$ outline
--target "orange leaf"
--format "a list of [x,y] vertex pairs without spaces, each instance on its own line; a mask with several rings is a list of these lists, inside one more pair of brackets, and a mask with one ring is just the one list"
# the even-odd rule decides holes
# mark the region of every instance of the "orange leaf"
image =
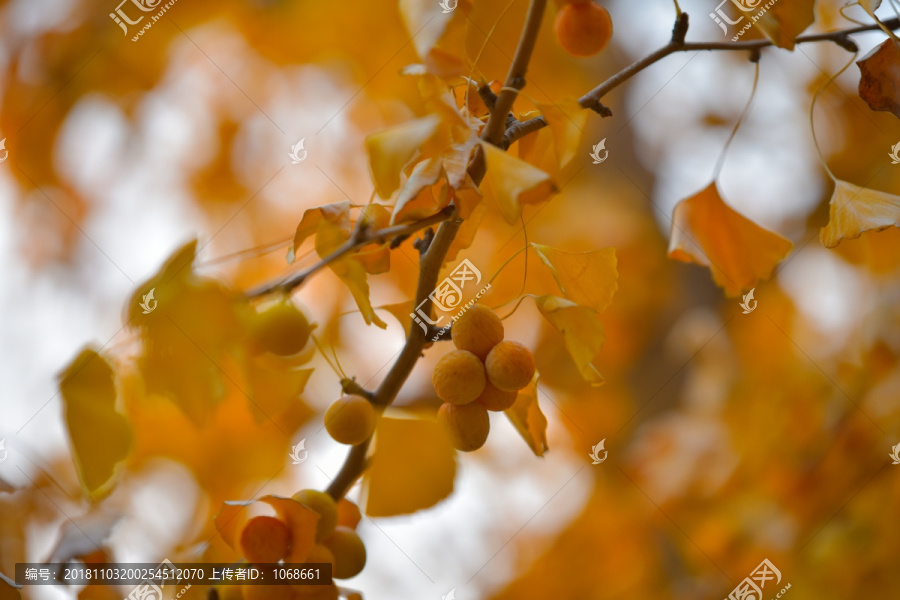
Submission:
[[521,436],[536,455],[541,457],[549,449],[546,436],[547,420],[538,403],[538,391],[537,386],[538,376],[537,372],[529,386],[519,392],[513,406],[504,412],[507,417]]
[[305,211],[296,229],[295,234],[293,247],[295,255],[299,251],[301,246],[306,239],[318,231],[320,223],[324,218],[328,218],[333,221],[338,218],[342,214],[349,214],[350,202],[346,201],[309,209]]
[[292,533],[291,558],[299,562],[309,556],[315,544],[316,528],[320,517],[318,513],[291,498],[287,498],[274,495],[267,495],[258,500],[272,506],[281,520],[285,522]]
[[375,448],[367,474],[366,514],[373,517],[382,517],[409,514],[433,506],[452,492],[456,470],[455,451],[447,434],[439,423],[430,418],[400,418],[382,417],[376,429]]
[[536,249],[541,259],[550,269],[554,278],[566,297],[578,304],[590,307],[598,313],[606,309],[612,301],[613,296],[618,289],[615,248],[608,248],[587,252],[567,252],[546,246],[532,243],[532,247]]
[[900,119],[900,46],[890,38],[882,43],[857,62],[861,75],[859,86],[859,95],[873,111],[889,111]]
[[728,296],[737,296],[741,291],[755,287],[758,281],[768,277],[776,265],[789,253],[793,246],[789,240],[754,223],[725,204],[714,181],[706,189],[678,203],[674,210],[668,256],[672,258],[709,267],[716,284],[723,288]]
[[893,226],[900,227],[900,196],[861,187],[845,181],[837,180],[830,202],[828,224],[820,232],[820,239],[825,247],[832,248],[836,246],[844,239],[856,239],[864,232],[872,230],[877,231]]
[[587,111],[574,100],[569,100],[558,104],[538,104],[537,106],[552,133],[558,166],[561,168],[571,161],[574,157],[584,129],[587,117]]
[[401,15],[417,51],[424,61],[428,71],[444,78],[460,75],[465,69],[465,35],[468,15],[472,7],[472,0],[450,0],[448,5],[456,7],[450,12],[443,10],[440,1],[422,2],[418,0],[400,0],[399,6]]
[[389,198],[400,185],[400,175],[407,163],[426,146],[427,142],[437,133],[443,120],[437,115],[430,115],[425,117],[408,122],[396,127],[369,135],[365,142],[369,156],[370,166],[378,195],[383,198]]

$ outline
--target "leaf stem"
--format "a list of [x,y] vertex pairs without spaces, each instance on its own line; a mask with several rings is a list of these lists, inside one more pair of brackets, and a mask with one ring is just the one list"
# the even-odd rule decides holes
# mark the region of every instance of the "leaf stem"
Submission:
[[755,61],[755,73],[751,93],[746,104],[729,137],[725,144],[717,161],[712,178],[714,181],[718,178],[724,163],[725,158],[729,147],[735,137],[738,130],[744,119],[748,114],[756,94],[759,78],[759,61]]

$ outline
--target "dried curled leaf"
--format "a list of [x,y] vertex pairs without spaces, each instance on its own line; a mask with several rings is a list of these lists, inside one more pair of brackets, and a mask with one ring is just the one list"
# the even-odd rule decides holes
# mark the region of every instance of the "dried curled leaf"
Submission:
[[859,86],[859,95],[873,111],[889,111],[900,119],[900,45],[889,38],[857,62],[861,75]]
[[581,306],[567,299],[549,295],[536,298],[536,305],[540,312],[563,337],[565,347],[573,359],[583,378],[593,386],[601,385],[605,380],[593,363],[599,353],[605,339],[603,327],[593,309],[586,306]]
[[791,250],[793,246],[791,242],[778,234],[765,229],[740,214],[725,204],[714,181],[704,190],[678,203],[674,210],[668,256],[686,262],[693,262],[710,268],[714,281],[731,297],[737,296],[742,290],[748,290],[756,286],[757,282],[768,277],[774,268]]
[[568,252],[535,243],[531,245],[536,249],[540,258],[550,269],[556,281],[566,298],[578,304],[591,307],[595,312],[601,312],[609,306],[618,287],[617,281],[618,277],[615,247],[586,252]]
[[844,239],[856,239],[864,232],[872,230],[877,231],[893,226],[900,227],[900,196],[861,187],[845,181],[837,180],[830,202],[828,224],[820,232],[820,240],[826,248],[834,248]]
[[504,411],[507,417],[521,436],[532,450],[536,456],[542,456],[549,449],[546,436],[547,420],[539,405],[537,383],[539,375],[536,373],[531,383],[524,389],[519,392],[513,406]]
[[129,453],[132,443],[132,433],[126,418],[116,411],[116,390],[112,368],[98,353],[90,349],[84,349],[59,376],[61,393],[66,424],[71,441],[78,474],[83,486],[92,497],[103,493],[114,474],[117,466]]
[[522,205],[528,203],[538,203],[552,196],[556,191],[555,185],[548,174],[526,162],[512,156],[491,144],[482,143],[487,167],[484,184],[495,204],[507,222],[516,223],[521,215]]
[[373,517],[385,517],[412,513],[433,506],[452,493],[456,469],[455,452],[448,435],[436,420],[428,418],[400,418],[382,417],[376,429],[375,448],[365,478],[367,489],[365,513]]

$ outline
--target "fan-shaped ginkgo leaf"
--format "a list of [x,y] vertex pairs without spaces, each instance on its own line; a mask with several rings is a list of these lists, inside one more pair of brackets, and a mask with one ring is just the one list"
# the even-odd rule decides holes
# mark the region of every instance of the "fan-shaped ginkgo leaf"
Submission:
[[873,111],[889,111],[900,119],[900,44],[889,38],[882,43],[857,62],[861,75],[858,90],[860,96]]
[[830,202],[828,223],[820,232],[820,239],[825,247],[832,248],[836,246],[844,239],[856,239],[864,232],[872,230],[877,231],[891,226],[900,227],[900,196],[861,187],[845,181],[837,180]]
[[538,374],[536,373],[531,383],[524,389],[519,392],[513,406],[504,411],[507,417],[535,455],[542,456],[549,449],[546,434],[547,420],[539,405],[537,384]]
[[344,218],[349,219],[349,215],[350,201],[344,201],[308,209],[305,211],[296,229],[294,239],[294,254],[298,253],[303,242],[318,231],[319,225],[324,218],[334,221],[338,221]]
[[430,2],[424,2],[417,0],[400,0],[399,5],[401,15],[416,49],[430,72],[442,77],[452,77],[462,74],[465,69],[465,40],[466,26],[469,22],[468,15],[472,7],[472,0],[448,0],[445,4],[453,10],[444,10],[441,2],[437,0]]
[[536,305],[540,312],[563,337],[564,345],[574,361],[583,378],[592,385],[601,385],[605,380],[593,363],[599,352],[605,339],[603,327],[593,309],[589,307],[579,305],[567,299],[549,295],[536,298]]
[[557,160],[560,168],[570,162],[575,155],[585,126],[588,112],[573,99],[556,104],[537,104],[538,108],[552,133]]
[[[777,2],[760,16],[757,24],[776,46],[790,50],[794,48],[796,38],[815,21],[815,0],[790,0]],[[752,18],[755,13],[747,13],[748,18]]]
[[605,310],[611,302],[613,296],[618,289],[615,248],[608,248],[587,252],[568,252],[536,243],[532,244],[541,259],[550,269],[556,281],[566,298],[578,304],[591,307],[596,313]]
[[131,429],[125,417],[116,411],[116,399],[117,395],[112,368],[98,353],[90,349],[84,349],[59,376],[65,418],[72,445],[78,475],[84,487],[91,496],[97,495],[113,477],[116,467],[128,455],[132,442]]
[[510,223],[517,222],[521,213],[522,205],[526,203],[537,203],[547,199],[556,191],[555,185],[548,174],[526,162],[510,155],[491,144],[482,143],[487,167],[484,183],[487,191],[486,196],[491,198],[506,221]]
[[396,201],[391,219],[391,225],[420,219],[437,212],[442,208],[439,204],[439,200],[435,195],[434,187],[440,179],[442,166],[439,156],[420,161],[416,164],[401,189]]
[[759,280],[767,278],[777,264],[789,253],[793,246],[791,242],[778,234],[763,228],[726,205],[714,182],[702,191],[678,203],[674,210],[668,256],[686,262],[693,262],[710,268],[714,281],[731,297],[737,296],[741,291],[754,288]]
[[402,418],[382,417],[376,429],[374,452],[371,458],[371,464],[365,476],[367,485],[365,514],[374,517],[382,517],[408,514],[433,506],[452,492],[456,470],[455,451],[447,433],[437,421],[429,418]]
[[437,114],[428,116],[405,123],[393,128],[371,134],[367,137],[365,142],[369,157],[370,167],[378,195],[383,198],[389,198],[400,185],[400,177],[402,170],[417,153],[422,152],[427,156],[434,156],[436,150],[443,150],[444,145],[431,139],[438,133],[442,120]]

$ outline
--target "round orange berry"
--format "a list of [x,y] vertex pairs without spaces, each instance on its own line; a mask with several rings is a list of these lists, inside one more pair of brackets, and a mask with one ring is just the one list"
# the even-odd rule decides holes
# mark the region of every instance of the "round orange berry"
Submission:
[[245,525],[240,536],[240,546],[245,558],[252,563],[275,563],[289,555],[292,540],[292,535],[290,530],[284,522],[277,518],[269,516],[259,516],[251,518]]
[[584,57],[595,55],[604,49],[610,41],[613,31],[613,23],[607,10],[593,2],[571,2],[562,7],[558,12],[555,23],[555,31],[558,41],[566,51],[575,56]]
[[515,402],[518,395],[516,391],[507,391],[501,390],[488,381],[482,394],[478,397],[477,402],[481,404],[489,411],[503,411],[512,407]]
[[474,401],[483,392],[486,381],[484,363],[474,354],[464,350],[453,350],[445,355],[438,361],[433,370],[432,381],[437,395],[443,400],[452,404],[466,404]]
[[476,450],[483,446],[488,437],[490,424],[487,409],[479,403],[476,402],[464,405],[454,405],[445,403],[439,408],[437,416],[438,420],[446,429],[453,445],[457,450],[468,452]]
[[530,383],[535,372],[534,356],[526,347],[519,343],[511,341],[503,341],[495,346],[488,355],[485,364],[486,372],[491,383],[500,390],[509,392],[516,391],[524,388]]
[[372,404],[366,399],[358,395],[351,394],[344,396],[332,404],[327,410],[325,416],[325,425],[326,429],[333,439],[343,444],[354,445],[360,444],[370,437],[374,431],[376,422],[376,413]]
[[457,320],[453,324],[451,330],[452,340],[457,349],[470,351],[483,361],[492,348],[504,338],[504,331],[503,324],[499,317],[494,311],[487,307],[476,303],[470,308]]
[[338,526],[335,531],[324,543],[333,554],[336,566],[333,572],[333,577],[339,579],[345,579],[353,577],[361,572],[366,562],[366,552],[364,544],[358,534],[350,528]]

